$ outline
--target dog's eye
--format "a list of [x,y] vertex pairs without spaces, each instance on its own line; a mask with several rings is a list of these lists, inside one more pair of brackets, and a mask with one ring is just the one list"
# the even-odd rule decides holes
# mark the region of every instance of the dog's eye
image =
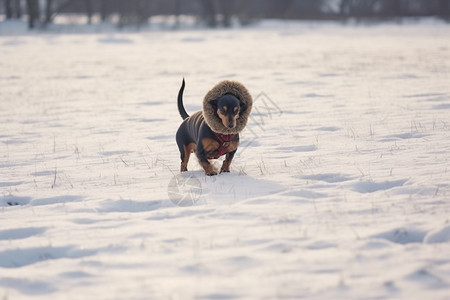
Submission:
[[222,107],[222,111],[226,113],[227,112],[227,108],[228,107],[224,106]]
[[239,109],[236,105],[233,109],[233,113],[235,114],[238,113]]

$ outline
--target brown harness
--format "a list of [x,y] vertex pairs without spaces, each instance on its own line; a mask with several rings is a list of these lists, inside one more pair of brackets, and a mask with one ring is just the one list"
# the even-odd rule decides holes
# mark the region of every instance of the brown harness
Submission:
[[211,159],[216,159],[223,155],[227,153],[229,145],[230,145],[235,136],[235,134],[230,134],[228,135],[217,133],[213,131],[214,135],[216,136],[219,141],[220,145],[218,149],[215,151],[214,156],[209,156],[206,158]]

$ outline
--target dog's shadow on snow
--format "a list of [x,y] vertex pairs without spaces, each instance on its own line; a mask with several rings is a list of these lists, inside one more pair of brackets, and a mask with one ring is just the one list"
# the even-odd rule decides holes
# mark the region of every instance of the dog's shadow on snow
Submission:
[[250,199],[278,193],[286,190],[286,188],[279,184],[268,180],[257,179],[247,175],[236,173],[224,173],[213,176],[205,176],[204,171],[189,171],[175,175],[169,185],[169,196],[173,203],[180,206],[202,205],[207,204],[227,205]]

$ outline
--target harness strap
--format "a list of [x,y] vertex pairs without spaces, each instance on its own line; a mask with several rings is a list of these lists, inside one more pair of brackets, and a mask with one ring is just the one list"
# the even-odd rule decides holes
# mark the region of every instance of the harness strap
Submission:
[[209,156],[206,158],[211,159],[216,159],[223,155],[227,153],[228,148],[232,140],[234,139],[235,135],[236,134],[230,134],[228,135],[217,133],[213,131],[214,135],[216,136],[220,143],[220,145],[215,154],[213,155],[215,156]]

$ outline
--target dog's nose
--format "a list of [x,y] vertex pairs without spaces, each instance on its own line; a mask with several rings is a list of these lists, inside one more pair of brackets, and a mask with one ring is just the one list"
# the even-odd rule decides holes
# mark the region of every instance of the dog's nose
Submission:
[[231,129],[235,126],[232,124],[230,124],[227,126]]

